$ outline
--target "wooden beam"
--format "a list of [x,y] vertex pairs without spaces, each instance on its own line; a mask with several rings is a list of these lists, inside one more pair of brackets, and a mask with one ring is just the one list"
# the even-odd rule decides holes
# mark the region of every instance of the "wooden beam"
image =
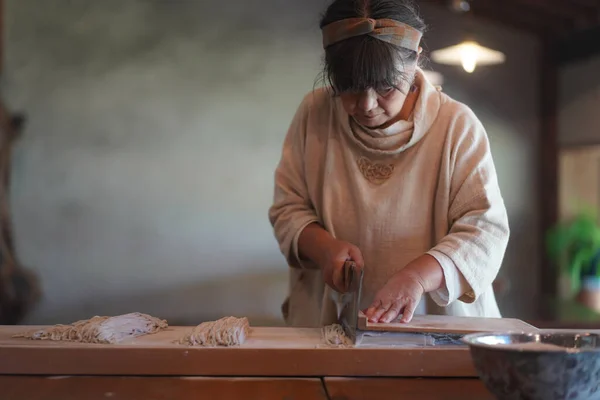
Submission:
[[[501,2],[496,0],[470,0],[471,10],[468,14],[476,17],[481,20],[490,21],[525,32],[544,36],[551,35],[557,38],[565,37],[575,32],[593,27],[600,24],[600,4],[594,7],[578,4],[567,3],[562,0],[505,0]],[[445,7],[449,6],[449,0],[424,0]]]
[[[542,33],[544,29],[539,29],[540,23],[536,22],[534,24],[524,23],[522,19],[516,20],[506,16],[492,13],[487,10],[479,8],[468,13],[466,16],[472,17],[482,21],[486,21],[505,26],[527,33],[537,35]],[[448,9],[449,0],[424,0]]]
[[6,27],[5,20],[5,4],[4,0],[0,0],[0,76],[4,70],[5,36],[6,38],[5,31]]
[[482,8],[481,7],[472,10],[473,15],[480,20],[487,21],[521,31],[527,33],[537,35],[541,35],[547,30],[547,26],[537,23],[532,24],[526,21],[523,21],[523,18],[515,19],[503,12],[497,13],[487,8]]
[[577,31],[594,27],[600,24],[600,1],[595,8],[585,7],[561,0],[505,0],[506,3],[511,2],[517,5],[521,3],[521,7],[526,7],[533,12],[543,12],[545,15],[563,19],[568,29],[565,33],[568,34]]
[[547,307],[547,299],[557,297],[557,273],[546,254],[545,243],[546,232],[558,221],[558,109],[558,69],[555,53],[556,49],[552,37],[543,37],[542,42],[540,60],[538,65],[540,80],[540,90],[539,94],[540,108],[539,164],[539,177],[538,208],[540,212],[539,243],[540,267],[540,291],[539,306],[541,319],[554,320],[554,311]]
[[540,13],[557,19],[575,21],[581,19],[589,18],[589,13],[585,12],[580,9],[574,7],[563,0],[559,2],[544,0],[503,0],[502,3],[504,6],[513,7],[530,13],[537,13],[538,17]]
[[596,9],[600,8],[600,3],[590,4],[579,4],[573,1],[557,0],[521,0],[525,2],[535,3],[539,3],[542,7],[544,6],[550,9],[558,9],[566,13],[571,13],[571,9],[573,13],[577,13],[580,15],[584,13],[588,13]]
[[569,24],[561,19],[545,17],[546,18],[540,18],[539,14],[531,13],[524,13],[516,7],[508,7],[506,3],[495,0],[479,0],[472,3],[471,12],[476,16],[493,20],[498,23],[531,33],[542,35],[557,35],[569,28]]
[[[547,4],[548,10],[558,10],[562,13],[574,17],[575,25],[575,29],[581,29],[590,28],[600,24],[600,1],[596,0],[586,0],[582,1],[572,0],[567,1],[563,0],[520,0],[524,2],[538,2]],[[574,16],[579,15],[579,18]]]
[[549,8],[561,10],[567,14],[569,9],[570,9],[579,14],[579,18],[575,19],[574,30],[578,30],[592,28],[600,24],[600,0],[571,0],[567,1],[563,0],[521,0],[524,1],[536,1],[544,3],[547,3]]
[[[573,4],[573,5],[587,8],[589,10],[596,9],[597,11],[599,7],[598,0],[568,0],[568,2]],[[559,1],[563,1],[561,0],[556,0]]]

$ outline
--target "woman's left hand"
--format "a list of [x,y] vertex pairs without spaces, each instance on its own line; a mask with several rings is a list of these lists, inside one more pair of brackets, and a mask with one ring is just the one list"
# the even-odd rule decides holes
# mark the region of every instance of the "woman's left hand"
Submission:
[[410,322],[417,306],[425,290],[419,275],[409,270],[404,269],[396,273],[376,295],[372,305],[366,310],[365,314],[369,322],[379,322],[388,323],[395,319],[401,314],[403,315],[401,322]]

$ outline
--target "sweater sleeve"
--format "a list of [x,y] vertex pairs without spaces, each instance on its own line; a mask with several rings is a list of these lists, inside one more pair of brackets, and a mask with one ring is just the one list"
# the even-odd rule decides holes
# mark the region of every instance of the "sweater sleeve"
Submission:
[[464,293],[470,290],[467,282],[463,275],[457,268],[452,260],[444,254],[435,250],[431,250],[427,253],[435,258],[442,268],[444,277],[444,285],[436,291],[430,293],[432,298],[438,306],[445,307],[460,297]]
[[[454,133],[448,163],[450,190],[448,217],[450,226],[448,234],[432,249],[428,253],[438,260],[443,269],[446,280],[446,298],[438,294],[431,297],[441,306],[446,306],[457,299],[467,303],[472,303],[485,291],[490,288],[500,269],[509,238],[509,229],[507,213],[500,190],[486,132],[480,122],[470,110],[455,121],[450,131]],[[455,272],[446,273],[455,267]]]
[[305,98],[295,114],[289,128],[283,144],[282,155],[275,172],[275,182],[273,203],[269,209],[269,219],[274,231],[275,237],[279,245],[280,250],[291,267],[306,267],[300,258],[298,251],[298,239],[303,229],[311,223],[319,221],[309,196],[305,178],[305,169],[304,158],[308,111],[309,112],[308,97]]

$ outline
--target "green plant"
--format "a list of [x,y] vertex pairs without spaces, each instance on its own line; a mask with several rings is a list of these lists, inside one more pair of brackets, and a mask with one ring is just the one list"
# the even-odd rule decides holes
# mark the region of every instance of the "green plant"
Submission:
[[595,211],[587,210],[580,213],[570,220],[558,224],[547,232],[546,241],[546,249],[549,256],[561,270],[569,276],[574,291],[579,290],[582,278],[591,276],[600,277],[600,227],[597,222],[597,217]]

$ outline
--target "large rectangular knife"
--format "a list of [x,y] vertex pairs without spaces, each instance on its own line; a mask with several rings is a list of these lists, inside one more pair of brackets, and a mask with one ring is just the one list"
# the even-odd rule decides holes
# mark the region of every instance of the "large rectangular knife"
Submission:
[[342,295],[343,303],[340,315],[339,322],[348,338],[355,344],[356,343],[358,327],[358,318],[362,289],[364,270],[357,268],[355,261],[350,260],[345,262],[342,273],[343,284],[345,291]]

